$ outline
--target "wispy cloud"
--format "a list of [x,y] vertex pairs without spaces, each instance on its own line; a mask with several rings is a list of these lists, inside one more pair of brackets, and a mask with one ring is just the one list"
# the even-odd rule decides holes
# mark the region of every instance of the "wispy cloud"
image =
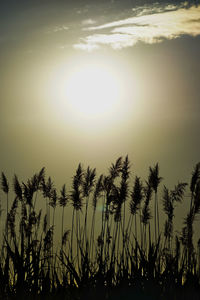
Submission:
[[93,25],[97,22],[96,21],[92,19],[86,19],[82,21],[82,23],[84,26]]
[[45,29],[45,33],[49,34],[53,33],[62,32],[60,31],[65,31],[69,30],[69,27],[65,25],[58,25],[60,26],[55,26],[51,28]]
[[91,43],[81,43],[77,44],[74,44],[74,48],[77,49],[79,49],[84,50],[90,52],[99,48],[99,45],[93,43],[89,44]]
[[139,12],[135,16],[103,24],[99,26],[90,26],[83,29],[86,31],[92,31],[94,33],[81,38],[79,43],[73,46],[77,48],[90,51],[98,48],[103,45],[108,45],[115,49],[120,49],[133,46],[139,41],[151,44],[153,43],[160,42],[164,39],[173,39],[185,35],[195,36],[200,35],[200,6],[196,7],[193,6],[187,9],[182,7],[180,8],[170,5],[169,5],[161,9],[157,7],[145,8]]
[[65,30],[69,30],[69,27],[64,25],[60,26],[56,26],[53,31],[56,32]]

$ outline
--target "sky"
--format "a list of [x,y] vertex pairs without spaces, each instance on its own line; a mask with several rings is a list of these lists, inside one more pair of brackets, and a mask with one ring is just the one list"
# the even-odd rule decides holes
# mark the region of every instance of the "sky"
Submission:
[[[189,180],[194,166],[200,159],[200,98],[200,87],[199,83],[200,73],[200,8],[199,1],[136,1],[132,0],[92,1],[36,0],[16,1],[1,1],[0,20],[0,167],[11,179],[15,172],[23,181],[45,166],[58,188],[65,182],[70,190],[70,181],[79,162],[86,166],[96,167],[98,174],[102,172],[106,173],[111,163],[121,156],[129,155],[132,167],[132,181],[136,174],[146,179],[149,167],[159,162],[161,173],[165,184],[171,188],[178,182]],[[77,100],[88,85],[87,97],[97,98],[95,104],[88,106]],[[102,102],[110,86],[109,94],[113,102]],[[90,76],[95,67],[96,77]]]

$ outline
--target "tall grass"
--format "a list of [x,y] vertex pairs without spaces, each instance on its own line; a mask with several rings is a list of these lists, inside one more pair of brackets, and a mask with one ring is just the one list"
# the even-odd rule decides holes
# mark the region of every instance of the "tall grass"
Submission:
[[[46,179],[44,167],[25,183],[19,181],[18,177],[14,174],[13,185],[9,185],[7,177],[2,171],[1,178],[2,201],[5,201],[6,210],[1,215],[1,220],[5,220],[0,258],[0,299],[26,298],[35,299],[95,299],[161,299],[197,299],[200,291],[200,241],[195,246],[194,237],[194,223],[200,211],[200,164],[196,164],[187,190],[187,183],[178,183],[171,191],[165,186],[161,188],[161,179],[158,164],[149,168],[149,173],[147,181],[142,181],[137,175],[131,183],[129,158],[125,158],[119,157],[109,169],[107,175],[96,176],[96,169],[87,168],[85,171],[80,163],[72,179],[72,187],[67,190],[65,183],[58,194],[50,176]],[[180,233],[174,229],[175,207],[180,207],[185,198],[186,190],[190,195],[187,215],[183,219],[183,227]],[[160,221],[161,206],[166,217],[165,223]],[[61,216],[58,221],[55,212],[61,208]],[[71,225],[66,226],[66,220],[70,215]],[[57,230],[61,230],[61,238]],[[12,192],[9,187],[13,186]]]

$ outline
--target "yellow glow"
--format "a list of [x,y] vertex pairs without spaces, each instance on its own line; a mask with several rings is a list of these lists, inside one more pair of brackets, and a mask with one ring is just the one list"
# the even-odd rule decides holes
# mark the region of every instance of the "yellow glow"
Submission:
[[109,126],[115,126],[120,123],[126,121],[131,110],[132,103],[134,103],[134,108],[136,108],[136,102],[135,98],[137,91],[137,81],[135,78],[134,93],[132,92],[134,79],[128,70],[127,66],[118,62],[110,57],[101,56],[101,57],[93,55],[88,57],[83,56],[77,59],[73,59],[69,62],[61,66],[57,66],[51,75],[51,80],[48,84],[48,94],[51,95],[54,118],[57,114],[60,121],[66,122],[75,128],[86,129],[91,132],[98,129],[102,130]]
[[121,94],[121,90],[120,83],[117,79],[115,74],[114,74],[107,68],[104,66],[97,65],[84,65],[79,69],[74,71],[66,83],[65,91],[67,100],[71,109],[76,113],[80,114],[86,117],[91,117],[95,118],[114,113],[114,112],[119,104]]

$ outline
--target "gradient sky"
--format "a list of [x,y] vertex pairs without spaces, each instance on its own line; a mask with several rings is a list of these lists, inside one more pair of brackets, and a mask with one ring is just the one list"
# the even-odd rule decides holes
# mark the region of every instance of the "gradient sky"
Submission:
[[[58,188],[66,181],[69,187],[71,178],[79,162],[97,168],[98,173],[106,172],[111,163],[120,156],[128,154],[132,163],[133,177],[137,174],[143,178],[147,175],[149,166],[159,162],[164,183],[171,188],[179,181],[188,181],[194,165],[200,160],[200,80],[200,7],[197,1],[184,2],[178,1],[143,1],[124,0],[102,1],[70,1],[58,0],[12,1],[1,1],[0,18],[0,166],[11,180],[14,173],[18,174],[20,179],[25,179],[45,166],[48,174],[52,176]],[[96,60],[100,63],[109,64],[121,81],[126,91],[120,113],[105,120],[80,119],[78,115],[71,116],[65,106],[61,105],[56,97],[60,83],[72,72],[74,64],[86,62],[91,63]]]

